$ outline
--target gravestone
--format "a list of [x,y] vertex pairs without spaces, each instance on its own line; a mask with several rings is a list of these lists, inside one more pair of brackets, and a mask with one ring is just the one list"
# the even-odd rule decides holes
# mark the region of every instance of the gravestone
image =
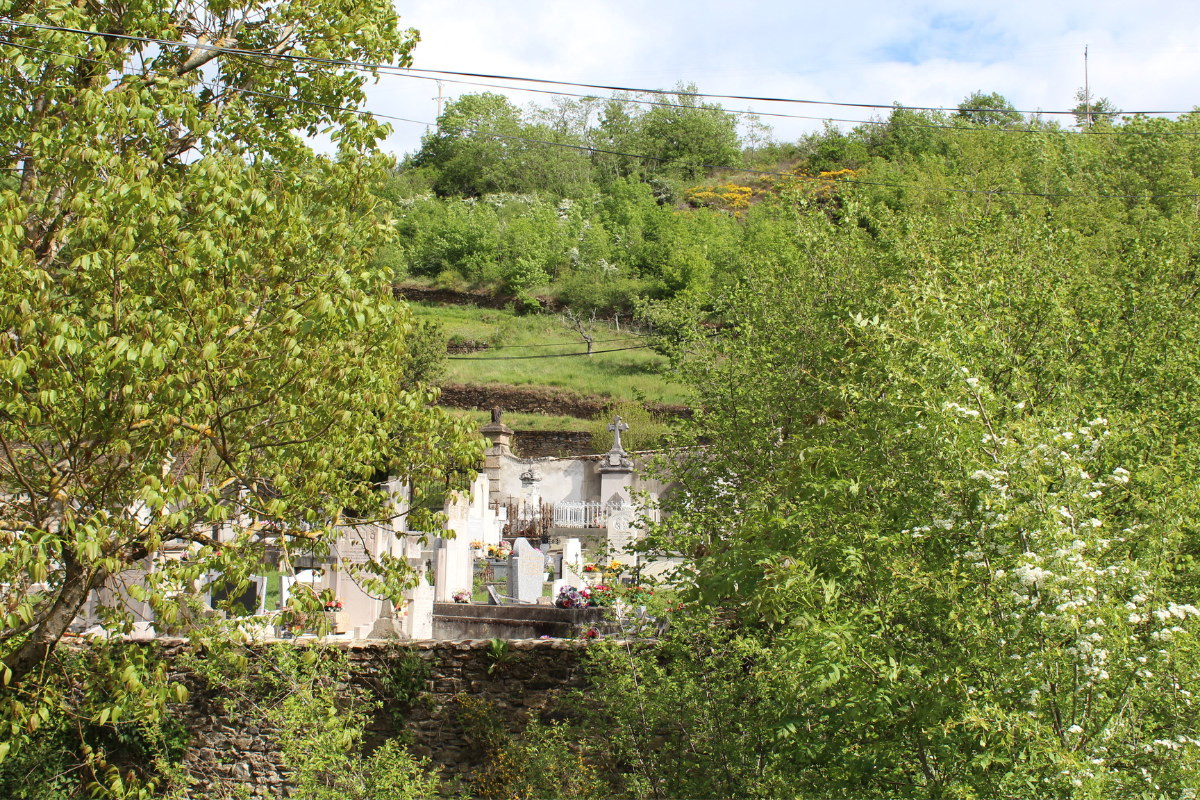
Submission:
[[544,563],[544,556],[540,550],[533,548],[524,537],[517,539],[509,559],[508,578],[508,595],[520,602],[534,603],[542,594]]
[[578,588],[582,582],[581,576],[583,565],[581,541],[575,537],[564,541],[561,576],[566,585]]
[[608,547],[614,558],[623,564],[631,566],[635,564],[635,556],[625,551],[634,543],[636,536],[633,526],[635,512],[632,506],[625,504],[619,507],[610,509],[607,524]]
[[486,588],[488,596],[488,605],[497,606],[503,605],[503,599],[499,594],[494,586],[489,584]]
[[395,617],[393,605],[390,599],[385,598],[382,603],[382,612],[375,622],[367,638],[376,639],[391,639],[406,638],[399,622]]
[[219,602],[231,601],[231,607],[240,605],[246,612],[253,614],[262,614],[265,610],[265,598],[267,581],[265,576],[250,576],[247,587],[243,592],[236,594],[232,591],[237,587],[231,587],[225,584],[212,587],[210,594],[210,606],[215,608]]
[[407,601],[407,614],[404,621],[404,633],[411,639],[433,639],[433,629],[434,587],[427,584],[425,568],[419,570],[417,585],[405,593]]
[[473,568],[473,560],[469,547],[469,542],[462,537],[452,539],[443,538],[436,540],[436,548],[434,552],[435,582],[436,598],[438,602],[452,602],[454,592],[465,590],[472,591]]

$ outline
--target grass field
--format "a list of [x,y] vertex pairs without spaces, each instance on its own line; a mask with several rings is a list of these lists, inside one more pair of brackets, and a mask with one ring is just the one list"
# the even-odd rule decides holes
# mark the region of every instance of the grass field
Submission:
[[472,307],[411,303],[412,312],[418,321],[439,321],[448,338],[489,342],[489,350],[450,358],[447,379],[449,383],[495,383],[552,387],[605,397],[639,399],[668,403],[686,403],[688,399],[683,386],[672,381],[667,371],[667,360],[648,349],[621,350],[641,346],[645,340],[625,330],[618,332],[608,323],[598,322],[595,327],[595,355],[527,358],[568,353],[586,353],[586,345],[553,314],[533,314],[520,316],[508,311]]

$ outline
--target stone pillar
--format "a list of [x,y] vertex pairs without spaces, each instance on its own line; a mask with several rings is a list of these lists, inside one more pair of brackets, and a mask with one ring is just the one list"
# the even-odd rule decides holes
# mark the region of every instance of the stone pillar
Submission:
[[608,546],[622,563],[633,564],[633,556],[625,556],[622,552],[634,536],[630,528],[633,518],[633,504],[630,492],[634,469],[633,462],[621,445],[620,433],[629,429],[618,415],[607,428],[615,433],[613,446],[600,465],[601,483],[600,499],[607,513]]
[[488,484],[488,493],[485,502],[485,506],[493,500],[499,500],[500,488],[500,464],[501,456],[512,455],[510,447],[514,431],[501,421],[503,410],[495,407],[492,411],[492,421],[480,429],[481,433],[491,441],[491,445],[485,452],[485,472]]

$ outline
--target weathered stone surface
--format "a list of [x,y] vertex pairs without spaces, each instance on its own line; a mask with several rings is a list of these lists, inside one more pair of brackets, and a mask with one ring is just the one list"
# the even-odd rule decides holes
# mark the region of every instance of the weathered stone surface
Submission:
[[[572,690],[585,688],[580,659],[586,644],[577,640],[511,640],[510,656],[501,674],[489,675],[488,639],[447,641],[416,641],[401,649],[386,642],[340,642],[337,646],[346,651],[352,674],[342,693],[359,692],[387,666],[387,660],[414,653],[431,667],[426,687],[431,694],[399,717],[386,701],[369,725],[366,745],[369,751],[390,737],[403,734],[411,737],[413,754],[430,758],[446,786],[461,790],[463,779],[479,766],[475,753],[464,745],[464,734],[456,709],[456,698],[460,693],[489,700],[505,729],[515,734],[530,720],[555,711],[557,698]],[[173,673],[188,684],[191,695],[187,704],[174,709],[192,732],[192,743],[183,766],[197,781],[192,791],[196,797],[233,796],[239,787],[253,795],[276,798],[289,796],[289,773],[282,763],[277,731],[252,709],[227,709],[219,701],[227,698],[222,686],[207,686],[202,680],[185,672]],[[158,640],[168,654],[183,650],[182,641]]]

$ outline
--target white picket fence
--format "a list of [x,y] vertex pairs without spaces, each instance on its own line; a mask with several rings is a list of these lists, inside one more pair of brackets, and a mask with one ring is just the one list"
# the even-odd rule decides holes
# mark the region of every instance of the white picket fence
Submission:
[[581,528],[590,528],[603,527],[607,517],[607,510],[601,502],[577,501],[579,502],[559,502],[554,505],[553,521],[554,527]]

